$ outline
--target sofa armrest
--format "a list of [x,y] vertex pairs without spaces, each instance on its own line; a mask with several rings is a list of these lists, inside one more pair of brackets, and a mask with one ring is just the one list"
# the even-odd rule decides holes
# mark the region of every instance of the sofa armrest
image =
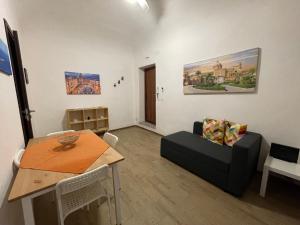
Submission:
[[203,123],[201,122],[198,121],[194,122],[193,130],[193,134],[202,135],[203,135]]
[[229,173],[228,182],[228,187],[229,191],[238,196],[242,194],[245,188],[250,181],[253,174],[257,168],[257,164],[260,150],[261,142],[261,135],[256,133],[251,132],[247,132],[243,138],[241,138],[238,142],[233,145],[232,154],[232,160]]

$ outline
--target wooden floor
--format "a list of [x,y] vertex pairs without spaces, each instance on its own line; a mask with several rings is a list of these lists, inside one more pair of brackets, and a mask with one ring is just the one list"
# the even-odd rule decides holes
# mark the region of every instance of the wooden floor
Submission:
[[[160,136],[140,128],[134,127],[113,132],[119,137],[119,143],[116,149],[122,153],[127,159],[120,164],[120,170],[123,225],[267,225],[300,225],[300,187],[290,182],[278,178],[270,177],[269,186],[265,200],[259,196],[260,175],[258,175],[242,198],[236,198],[165,159],[160,157],[159,151],[160,143]],[[98,209],[94,203],[90,211],[80,210],[67,218],[66,224],[73,225],[92,225],[109,224],[107,217],[107,206],[104,202]],[[49,201],[47,196],[35,200],[36,221],[38,225],[56,225],[56,210],[55,205]],[[108,185],[111,190],[111,184]]]

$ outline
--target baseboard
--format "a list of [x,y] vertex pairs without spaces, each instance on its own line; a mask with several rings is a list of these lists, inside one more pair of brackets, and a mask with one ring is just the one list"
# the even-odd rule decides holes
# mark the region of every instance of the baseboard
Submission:
[[130,125],[128,126],[127,126],[119,128],[109,130],[109,132],[117,131],[129,128],[137,126],[135,125]]
[[150,129],[146,129],[148,128],[142,126],[138,124],[134,124],[136,125],[131,125],[119,128],[109,130],[109,132],[112,132],[126,129],[134,127],[136,127],[146,130],[162,137],[165,136],[157,132]]
[[141,124],[136,124],[135,126],[148,131],[160,136],[163,137],[164,135],[159,133],[156,131],[152,129],[145,126],[139,125]]

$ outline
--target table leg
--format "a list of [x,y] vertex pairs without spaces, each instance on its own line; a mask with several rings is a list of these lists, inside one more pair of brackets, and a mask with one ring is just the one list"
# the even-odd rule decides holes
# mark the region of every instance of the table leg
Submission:
[[120,182],[119,177],[118,168],[117,164],[113,164],[112,167],[113,182],[114,188],[115,206],[116,219],[116,223],[117,225],[121,225],[121,214],[120,197]]
[[260,195],[261,197],[265,197],[265,196],[267,185],[269,174],[269,169],[265,166],[263,170],[262,180],[261,182]]
[[34,215],[33,206],[33,199],[30,197],[29,197],[22,198],[22,204],[24,220],[25,225],[35,225]]

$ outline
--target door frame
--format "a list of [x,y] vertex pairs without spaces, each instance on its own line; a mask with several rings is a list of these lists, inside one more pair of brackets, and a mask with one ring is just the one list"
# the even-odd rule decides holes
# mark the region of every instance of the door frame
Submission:
[[[157,103],[156,94],[156,65],[154,64],[155,65],[148,66],[144,68],[144,102],[145,106],[144,104],[145,116],[145,122],[155,125],[156,125],[156,111],[157,113],[156,106],[156,101]],[[146,78],[146,73],[148,70],[152,70],[153,68],[155,71],[155,83],[154,87],[155,103],[155,119],[154,123],[146,120],[147,108],[147,94],[146,96],[147,91]]]
[[23,67],[21,53],[19,43],[18,35],[17,31],[11,29],[5,18],[4,23],[8,46],[9,50],[11,66],[12,68],[14,81],[18,104],[23,133],[25,145],[26,146],[29,140],[29,139],[33,138],[33,134],[31,120],[31,111],[29,107],[26,88],[26,83],[24,73],[24,69]]

